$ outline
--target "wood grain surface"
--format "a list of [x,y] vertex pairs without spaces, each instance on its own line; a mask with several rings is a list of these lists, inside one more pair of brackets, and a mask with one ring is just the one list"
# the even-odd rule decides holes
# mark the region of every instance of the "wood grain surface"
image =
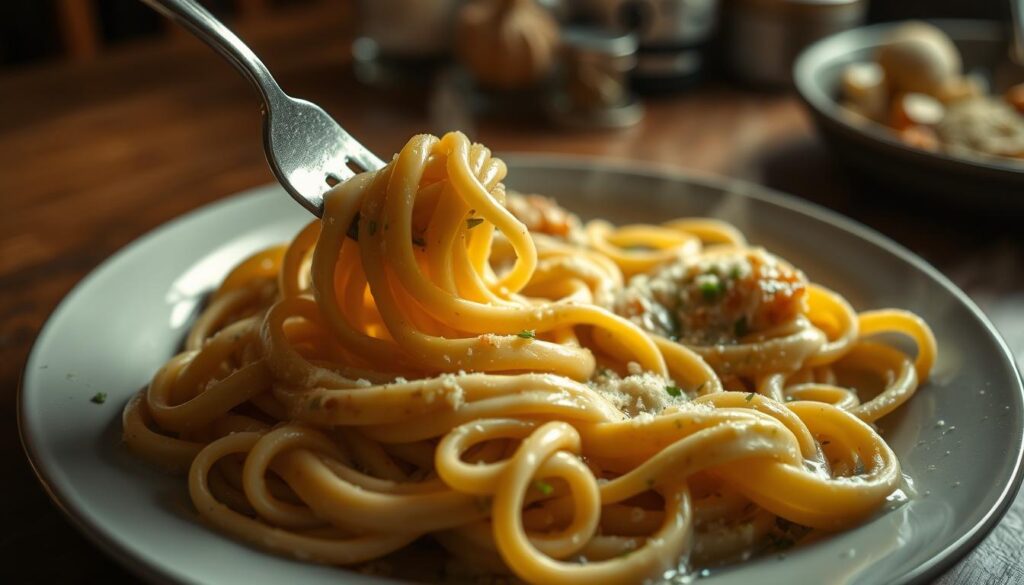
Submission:
[[[192,40],[128,45],[88,63],[51,65],[0,75],[0,421],[0,455],[3,459],[4,529],[0,536],[0,583],[106,583],[134,579],[73,530],[36,481],[22,451],[15,426],[15,396],[26,357],[43,322],[67,292],[106,257],[154,227],[212,201],[273,180],[262,154],[257,106],[246,84],[212,53]],[[567,152],[655,162],[755,181],[821,203],[875,228],[921,254],[974,296],[1007,336],[1020,361],[1024,356],[1024,239],[1019,218],[982,218],[953,209],[934,209],[902,203],[898,194],[843,171],[832,161],[797,100],[787,93],[764,94],[712,83],[687,93],[648,100],[645,120],[634,128],[612,132],[559,132],[532,118],[491,116],[474,120],[474,138],[499,151]],[[413,132],[443,132],[452,119],[438,115],[436,93],[425,89],[374,91],[355,82],[350,71],[347,32],[339,12],[285,13],[268,22],[239,27],[241,35],[255,47],[288,92],[320,103],[371,149],[381,154],[396,151]],[[937,581],[942,585],[1024,583],[1024,498],[1018,498],[1011,511],[984,541]]]

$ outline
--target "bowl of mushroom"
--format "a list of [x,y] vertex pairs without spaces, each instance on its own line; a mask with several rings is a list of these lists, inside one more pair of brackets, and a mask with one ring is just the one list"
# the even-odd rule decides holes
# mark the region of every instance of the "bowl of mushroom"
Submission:
[[827,38],[805,49],[794,65],[794,82],[825,140],[844,163],[898,193],[934,200],[938,198],[990,212],[1024,211],[1024,70],[1008,62],[1008,32],[1001,23],[963,20],[938,20],[927,22],[885,23],[849,30]]

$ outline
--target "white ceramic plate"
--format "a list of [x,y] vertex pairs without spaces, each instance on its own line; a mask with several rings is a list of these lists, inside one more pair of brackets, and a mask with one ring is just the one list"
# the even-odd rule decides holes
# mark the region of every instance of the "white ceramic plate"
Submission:
[[[744,184],[702,179],[664,170],[546,157],[510,157],[510,187],[553,195],[585,216],[601,215],[620,222],[661,220],[682,215],[712,215],[736,223],[754,243],[765,245],[804,269],[812,279],[842,291],[858,309],[892,306],[915,310],[933,326],[941,350],[932,379],[902,410],[884,420],[883,431],[919,492],[919,497],[854,529],[780,557],[772,556],[711,572],[708,583],[900,583],[922,580],[935,574],[976,544],[1004,513],[1021,480],[1023,410],[1021,381],[1009,352],[981,311],[944,277],[908,251],[872,231],[815,206]],[[210,290],[236,261],[266,244],[288,239],[309,216],[276,186],[258,189],[210,206],[172,222],[125,248],[81,282],[52,315],[31,353],[21,390],[19,413],[23,442],[42,483],[74,523],[100,546],[140,574],[157,581],[196,583],[368,583],[380,580],[334,568],[302,564],[244,546],[203,526],[191,508],[183,478],[167,476],[134,459],[121,444],[119,418],[123,404],[177,348],[204,292]],[[109,394],[104,405],[89,402],[99,390]]]

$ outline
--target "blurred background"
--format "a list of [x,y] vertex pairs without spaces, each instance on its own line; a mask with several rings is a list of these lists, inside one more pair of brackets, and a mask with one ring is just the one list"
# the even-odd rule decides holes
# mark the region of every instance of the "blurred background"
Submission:
[[[803,48],[819,38],[867,24],[914,19],[959,18],[990,20],[992,55],[1005,60],[1010,0],[254,0],[204,0],[266,63],[287,93],[319,103],[368,148],[386,158],[415,133],[461,130],[498,152],[531,151],[627,159],[758,183],[825,206],[876,229],[923,256],[969,293],[992,318],[1022,361],[1024,341],[1024,165],[1011,172],[1017,192],[995,198],[980,180],[940,200],[932,189],[943,186],[941,173],[932,183],[896,184],[892,167],[873,174],[847,165],[817,130],[808,109],[793,90],[790,63]],[[40,488],[23,456],[15,427],[15,397],[25,360],[44,321],[72,287],[111,254],[152,229],[205,204],[274,181],[263,156],[257,101],[250,88],[218,55],[137,0],[1,0],[0,5],[0,253],[0,389],[0,417],[8,423],[0,435],[0,459],[16,462],[5,477],[10,527],[0,539],[0,558],[23,561],[0,563],[0,583],[107,583],[132,578],[71,528]],[[945,583],[1024,583],[1019,553],[1024,544],[1024,497],[986,541],[938,582]],[[887,158],[864,149],[869,161]]]
[[[0,4],[0,65],[7,68],[54,60],[82,60],[95,58],[99,53],[139,39],[169,37],[179,34],[168,22],[136,0],[8,0]],[[866,22],[877,22],[914,18],[978,18],[1006,20],[1009,15],[1009,4],[995,0],[891,0],[871,2],[867,9]],[[203,3],[216,15],[228,21],[272,19],[283,13],[310,11],[317,5],[330,4],[346,11],[352,0],[212,0]],[[562,0],[545,4],[572,5],[574,0]],[[431,0],[420,0],[429,5]]]

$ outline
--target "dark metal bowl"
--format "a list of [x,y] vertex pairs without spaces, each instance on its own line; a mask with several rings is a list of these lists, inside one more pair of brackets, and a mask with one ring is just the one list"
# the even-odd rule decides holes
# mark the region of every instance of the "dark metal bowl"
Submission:
[[[870,60],[888,32],[902,23],[886,23],[849,30],[826,38],[808,47],[797,59],[793,71],[796,88],[812,114],[820,132],[840,160],[851,167],[892,188],[886,190],[926,199],[941,198],[957,206],[999,213],[1024,213],[1024,164],[992,158],[969,158],[918,149],[904,144],[891,130],[880,124],[853,118],[838,102],[841,74],[846,64]],[[931,22],[949,35],[962,54],[965,71],[990,73],[1007,58],[1008,31],[998,22],[963,20],[936,20]]]

